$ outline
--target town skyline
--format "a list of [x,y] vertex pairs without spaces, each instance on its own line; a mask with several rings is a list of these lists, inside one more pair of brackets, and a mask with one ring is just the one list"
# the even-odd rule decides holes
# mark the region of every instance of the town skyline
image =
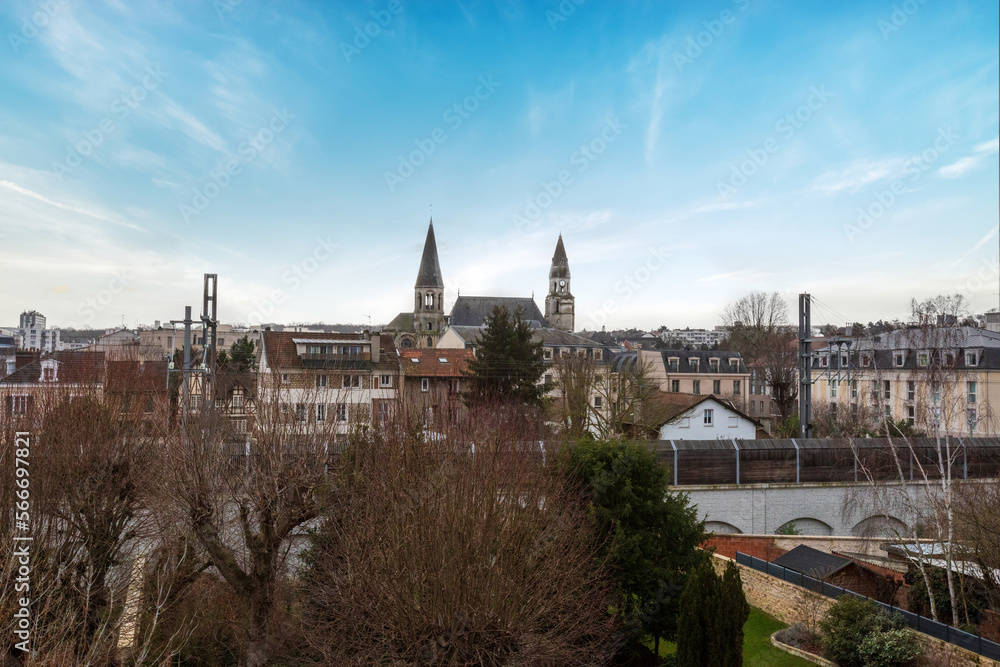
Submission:
[[433,214],[448,309],[462,295],[530,297],[542,302],[555,239],[562,233],[573,277],[578,329],[715,327],[726,304],[753,290],[782,293],[791,309],[799,292],[811,292],[848,321],[906,318],[910,300],[962,292],[975,314],[997,307],[1000,287],[997,7],[981,3],[856,3],[810,8],[741,1],[668,7],[574,2],[431,8],[391,1],[355,6],[222,1],[213,4],[101,5],[10,3],[0,10],[6,57],[0,80],[0,260],[17,288],[0,295],[0,325],[12,325],[23,310],[39,310],[57,327],[105,328],[182,318],[185,304],[198,308],[203,273],[218,273],[220,321],[245,323],[279,292],[282,298],[261,321],[385,323],[410,304],[426,225]]

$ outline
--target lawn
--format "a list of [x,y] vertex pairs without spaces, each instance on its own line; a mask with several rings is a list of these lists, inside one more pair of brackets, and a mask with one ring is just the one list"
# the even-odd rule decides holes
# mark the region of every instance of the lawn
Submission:
[[[743,663],[744,667],[803,667],[813,664],[787,653],[773,646],[770,642],[770,636],[778,630],[787,626],[783,623],[759,610],[751,607],[750,615],[744,626],[744,636]],[[674,653],[676,649],[676,645],[670,642],[660,642],[660,655],[664,656]]]

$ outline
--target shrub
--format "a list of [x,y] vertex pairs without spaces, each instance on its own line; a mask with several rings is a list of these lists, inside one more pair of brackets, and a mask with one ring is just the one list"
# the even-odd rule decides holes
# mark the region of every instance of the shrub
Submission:
[[844,595],[829,610],[826,617],[820,624],[823,635],[822,643],[827,657],[843,667],[864,667],[868,664],[860,649],[865,638],[877,631],[885,632],[901,628],[903,624],[902,618],[898,616],[893,617],[882,611],[874,601]]
[[808,651],[812,651],[819,647],[819,638],[817,634],[813,632],[803,623],[796,623],[777,632],[774,636],[777,640],[794,647]]
[[898,628],[889,630],[876,630],[867,635],[863,640],[859,648],[859,653],[863,660],[865,667],[899,667],[909,664],[923,652],[914,632],[906,628]]

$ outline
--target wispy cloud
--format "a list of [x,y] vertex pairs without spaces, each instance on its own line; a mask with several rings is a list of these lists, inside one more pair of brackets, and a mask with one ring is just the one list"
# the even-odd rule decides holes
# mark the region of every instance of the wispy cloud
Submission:
[[939,175],[945,178],[958,178],[978,166],[987,156],[997,153],[1000,148],[1000,138],[996,138],[978,145],[974,149],[974,155],[964,157],[950,164],[940,168],[938,171]]
[[131,223],[113,218],[106,215],[76,206],[70,205],[55,201],[38,193],[6,180],[0,180],[0,186],[45,203],[51,206],[96,219],[108,222],[142,232],[141,228]]
[[872,183],[897,177],[902,174],[907,159],[894,157],[877,160],[858,160],[843,168],[826,172],[818,177],[811,185],[811,191],[826,195],[833,195],[843,191],[856,192]]
[[1000,224],[999,226],[994,227],[968,251],[961,256],[958,260],[954,262],[951,266],[955,266],[964,262],[967,258],[989,242],[993,238],[995,237],[1000,229]]

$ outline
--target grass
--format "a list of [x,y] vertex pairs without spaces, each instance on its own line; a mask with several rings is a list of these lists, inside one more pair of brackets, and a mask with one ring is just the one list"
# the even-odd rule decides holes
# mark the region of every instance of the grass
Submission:
[[[778,630],[786,627],[786,625],[756,608],[751,607],[750,615],[744,626],[744,634],[743,663],[744,667],[805,667],[813,664],[787,653],[773,646],[770,641],[770,636]],[[676,652],[676,643],[660,641],[660,655],[665,656]]]

